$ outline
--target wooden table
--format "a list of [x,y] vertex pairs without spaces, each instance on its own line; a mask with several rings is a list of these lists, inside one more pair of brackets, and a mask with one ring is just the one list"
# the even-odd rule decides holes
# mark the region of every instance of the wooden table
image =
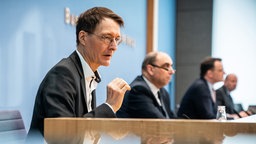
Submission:
[[223,143],[231,143],[256,144],[256,115],[254,115],[249,117],[231,121],[202,120],[187,120],[177,119],[173,120],[157,119],[119,119],[115,118],[111,119],[107,118],[49,118],[45,119],[45,139],[47,143],[73,143],[112,144],[116,143],[121,144],[156,144],[160,143],[167,144],[171,143],[178,144],[205,144],[212,143],[216,144]]

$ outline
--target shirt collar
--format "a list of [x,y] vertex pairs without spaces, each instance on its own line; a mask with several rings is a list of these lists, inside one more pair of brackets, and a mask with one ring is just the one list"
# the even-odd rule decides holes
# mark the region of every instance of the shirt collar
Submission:
[[213,89],[214,91],[213,84],[209,83],[211,82],[206,81],[211,92],[212,92]]
[[145,81],[148,85],[154,95],[157,95],[157,93],[159,90],[156,86],[149,81],[146,77],[142,76],[143,77]]
[[84,75],[85,79],[88,79],[86,80],[93,78],[95,78],[95,74],[94,73],[88,64],[84,59],[78,50],[76,50],[77,53],[79,57],[81,62]]

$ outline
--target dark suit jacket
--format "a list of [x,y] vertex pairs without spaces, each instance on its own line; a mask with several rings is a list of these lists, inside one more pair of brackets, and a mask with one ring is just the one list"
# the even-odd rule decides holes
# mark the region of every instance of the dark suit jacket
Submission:
[[[130,84],[131,88],[131,90],[126,92],[123,103],[121,107],[117,113],[117,117],[124,118],[166,118],[163,113],[162,114],[161,108],[149,87],[145,81],[142,76],[137,76],[134,81]],[[174,118],[175,116],[173,112],[171,111],[170,106],[170,101],[168,92],[163,88],[161,88],[160,91],[162,98],[163,96],[163,101],[167,112],[170,118]]]
[[182,99],[178,112],[178,117],[185,118],[189,117],[191,119],[216,119],[217,106],[216,105],[213,101],[211,95],[211,93],[208,87],[206,80],[202,78],[195,80],[194,82],[189,88],[186,92]]
[[44,118],[59,117],[116,117],[114,113],[111,108],[107,104],[103,104],[95,108],[96,103],[95,102],[95,92],[92,93],[93,99],[92,106],[93,110],[88,113],[86,102],[86,93],[85,80],[81,63],[78,55],[75,50],[68,58],[64,58],[51,69],[47,74],[40,85],[39,89],[37,93],[34,108],[32,120],[30,129],[29,133],[38,133],[38,130],[43,136],[44,126]]
[[233,99],[232,98],[228,93],[227,88],[223,85],[222,87],[217,90],[216,91],[216,96],[217,104],[220,105],[226,106],[226,113],[232,114],[236,114],[234,107]]

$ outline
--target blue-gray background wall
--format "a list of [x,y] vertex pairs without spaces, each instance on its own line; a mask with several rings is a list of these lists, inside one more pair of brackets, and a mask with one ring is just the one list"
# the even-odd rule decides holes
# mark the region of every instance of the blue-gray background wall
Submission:
[[[0,3],[1,12],[0,17],[1,24],[0,25],[0,109],[17,109],[21,111],[27,131],[29,129],[33,108],[35,96],[40,83],[43,78],[49,69],[61,59],[67,56],[76,49],[75,27],[64,23],[64,7],[70,8],[70,13],[77,16],[82,12],[89,8],[96,6],[103,6],[111,9],[121,16],[122,16],[125,22],[125,26],[120,32],[135,41],[134,47],[123,44],[120,45],[111,62],[110,67],[101,67],[100,71],[102,78],[102,82],[98,85],[97,94],[97,104],[104,102],[106,97],[106,86],[110,81],[116,77],[120,77],[124,79],[129,83],[138,75],[141,73],[141,64],[146,52],[146,8],[147,0],[46,0],[42,1],[36,0],[2,0]],[[175,59],[175,0],[159,0],[158,25],[158,50],[167,52]],[[174,88],[175,77],[172,83],[167,88],[171,93],[172,104],[174,102]]]

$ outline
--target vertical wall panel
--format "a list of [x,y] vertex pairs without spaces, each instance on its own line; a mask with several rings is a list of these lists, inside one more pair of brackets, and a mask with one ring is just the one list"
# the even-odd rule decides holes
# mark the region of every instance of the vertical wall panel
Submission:
[[211,46],[212,24],[212,14],[213,4],[212,0],[177,0],[177,13],[176,26],[177,30],[176,35],[176,70],[177,68],[176,77],[176,104],[179,104],[182,97],[189,86],[196,78],[199,78],[199,73],[200,63],[203,58],[211,55]]

